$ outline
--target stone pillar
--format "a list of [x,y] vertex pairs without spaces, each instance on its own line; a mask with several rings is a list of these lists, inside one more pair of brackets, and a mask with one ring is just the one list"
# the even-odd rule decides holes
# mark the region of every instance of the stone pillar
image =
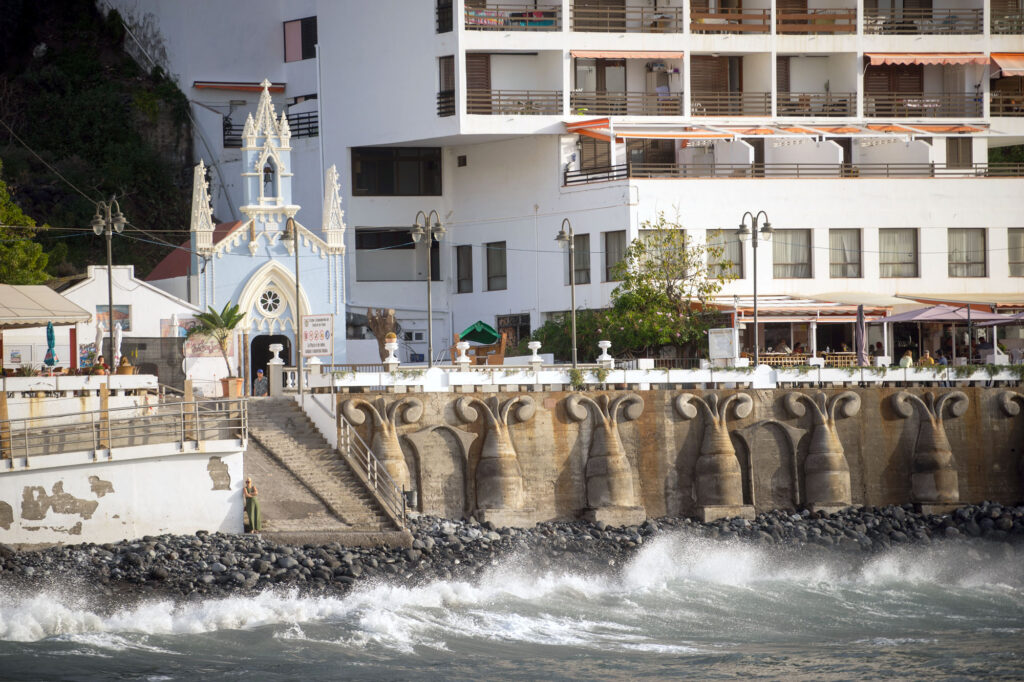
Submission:
[[268,393],[270,397],[278,397],[282,395],[283,391],[282,375],[284,362],[278,355],[283,349],[283,344],[271,344],[268,349],[275,355],[268,363],[268,382],[269,388]]

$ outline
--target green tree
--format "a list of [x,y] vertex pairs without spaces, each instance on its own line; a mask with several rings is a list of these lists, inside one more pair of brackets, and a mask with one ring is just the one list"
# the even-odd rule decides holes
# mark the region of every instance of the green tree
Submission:
[[48,258],[41,245],[33,240],[37,230],[34,220],[24,214],[20,207],[15,204],[2,177],[2,162],[0,162],[0,283],[20,285],[33,284],[41,284],[50,278],[46,270]]
[[225,362],[229,377],[234,378],[227,353],[229,349],[231,337],[244,320],[245,316],[240,310],[237,304],[232,305],[230,302],[225,304],[224,308],[219,312],[211,306],[208,311],[194,316],[197,324],[188,330],[187,336],[202,336],[214,339],[217,343]]

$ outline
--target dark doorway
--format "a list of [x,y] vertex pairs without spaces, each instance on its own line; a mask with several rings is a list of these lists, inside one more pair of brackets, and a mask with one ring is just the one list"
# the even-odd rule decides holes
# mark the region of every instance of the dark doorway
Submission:
[[274,357],[274,353],[269,350],[269,345],[278,343],[283,345],[283,349],[278,356],[283,360],[286,366],[292,366],[291,353],[291,343],[289,337],[282,335],[260,335],[252,338],[250,349],[250,382],[256,375],[256,371],[262,369],[268,377],[268,361]]

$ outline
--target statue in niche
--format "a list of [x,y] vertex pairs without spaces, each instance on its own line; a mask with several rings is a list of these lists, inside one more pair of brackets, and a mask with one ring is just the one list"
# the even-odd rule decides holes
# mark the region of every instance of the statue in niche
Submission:
[[920,407],[921,423],[915,449],[912,455],[912,498],[915,503],[951,504],[959,502],[958,476],[954,463],[953,454],[943,425],[943,411],[948,402],[950,416],[959,417],[965,413],[969,400],[962,391],[949,391],[937,397],[931,392],[925,394],[924,399],[906,391],[900,391],[891,398],[894,410],[903,418],[910,418],[914,413],[914,406]]
[[401,424],[409,424],[419,421],[423,413],[423,403],[419,398],[405,397],[386,405],[383,398],[377,398],[373,403],[361,398],[354,398],[343,401],[341,408],[342,415],[352,424],[361,425],[365,422],[367,414],[373,418],[374,431],[371,443],[371,449],[384,466],[396,485],[403,490],[412,490],[412,483],[410,473],[399,441],[397,427]]
[[637,497],[634,489],[632,468],[624,450],[618,431],[619,413],[626,420],[636,420],[643,413],[644,401],[636,394],[628,393],[612,398],[607,395],[601,395],[595,400],[585,395],[573,394],[565,399],[566,412],[570,419],[579,422],[585,421],[589,410],[594,416],[595,421],[592,439],[585,469],[586,489],[586,501],[589,508],[598,509],[610,507],[637,508]]
[[486,432],[476,470],[476,509],[522,510],[525,503],[525,497],[522,473],[516,452],[509,435],[509,422],[513,417],[522,423],[534,417],[536,406],[533,398],[529,396],[517,396],[501,402],[497,397],[490,397],[486,402],[476,397],[462,397],[457,400],[454,407],[456,415],[465,423],[474,423],[483,414]]
[[852,504],[852,498],[849,466],[835,426],[837,414],[851,418],[859,411],[861,404],[860,396],[852,391],[845,391],[828,398],[822,391],[813,395],[796,392],[787,393],[782,400],[789,413],[796,417],[803,417],[807,411],[806,405],[811,405],[814,425],[808,454],[804,462],[806,502],[813,507],[844,507]]
[[[689,393],[682,393],[674,399],[674,406],[679,415],[685,419],[692,419],[697,416],[699,404],[704,416],[704,433],[701,453],[696,463],[697,504],[703,507],[730,507],[728,515],[752,515],[752,507],[749,511],[737,509],[743,505],[742,479],[740,467],[727,425],[729,407],[734,406],[734,415],[741,419],[751,415],[754,403],[748,394],[737,393],[721,398],[716,394],[707,394],[705,399]],[[719,517],[708,516],[705,509],[705,520]]]

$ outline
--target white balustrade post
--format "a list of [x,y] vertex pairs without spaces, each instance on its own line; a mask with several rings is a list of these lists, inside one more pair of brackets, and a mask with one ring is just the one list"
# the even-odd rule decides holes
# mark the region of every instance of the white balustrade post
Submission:
[[401,362],[395,357],[395,353],[398,349],[398,345],[397,341],[389,341],[385,343],[385,349],[388,353],[388,356],[384,359],[383,363],[386,369],[390,373],[394,373]]
[[608,369],[614,369],[614,359],[607,353],[612,344],[609,340],[600,340],[598,343],[599,348],[603,351],[597,359],[598,364],[603,368]]
[[532,354],[529,363],[532,369],[535,373],[540,371],[543,363],[543,361],[538,352],[542,345],[541,341],[529,341],[527,347],[531,350]]
[[269,395],[276,398],[282,394],[282,376],[284,361],[277,354],[284,350],[283,344],[270,344],[269,349],[275,356],[268,361],[268,371]]
[[455,345],[459,353],[456,359],[456,364],[461,372],[467,371],[472,360],[465,354],[469,347],[469,342],[461,341]]

